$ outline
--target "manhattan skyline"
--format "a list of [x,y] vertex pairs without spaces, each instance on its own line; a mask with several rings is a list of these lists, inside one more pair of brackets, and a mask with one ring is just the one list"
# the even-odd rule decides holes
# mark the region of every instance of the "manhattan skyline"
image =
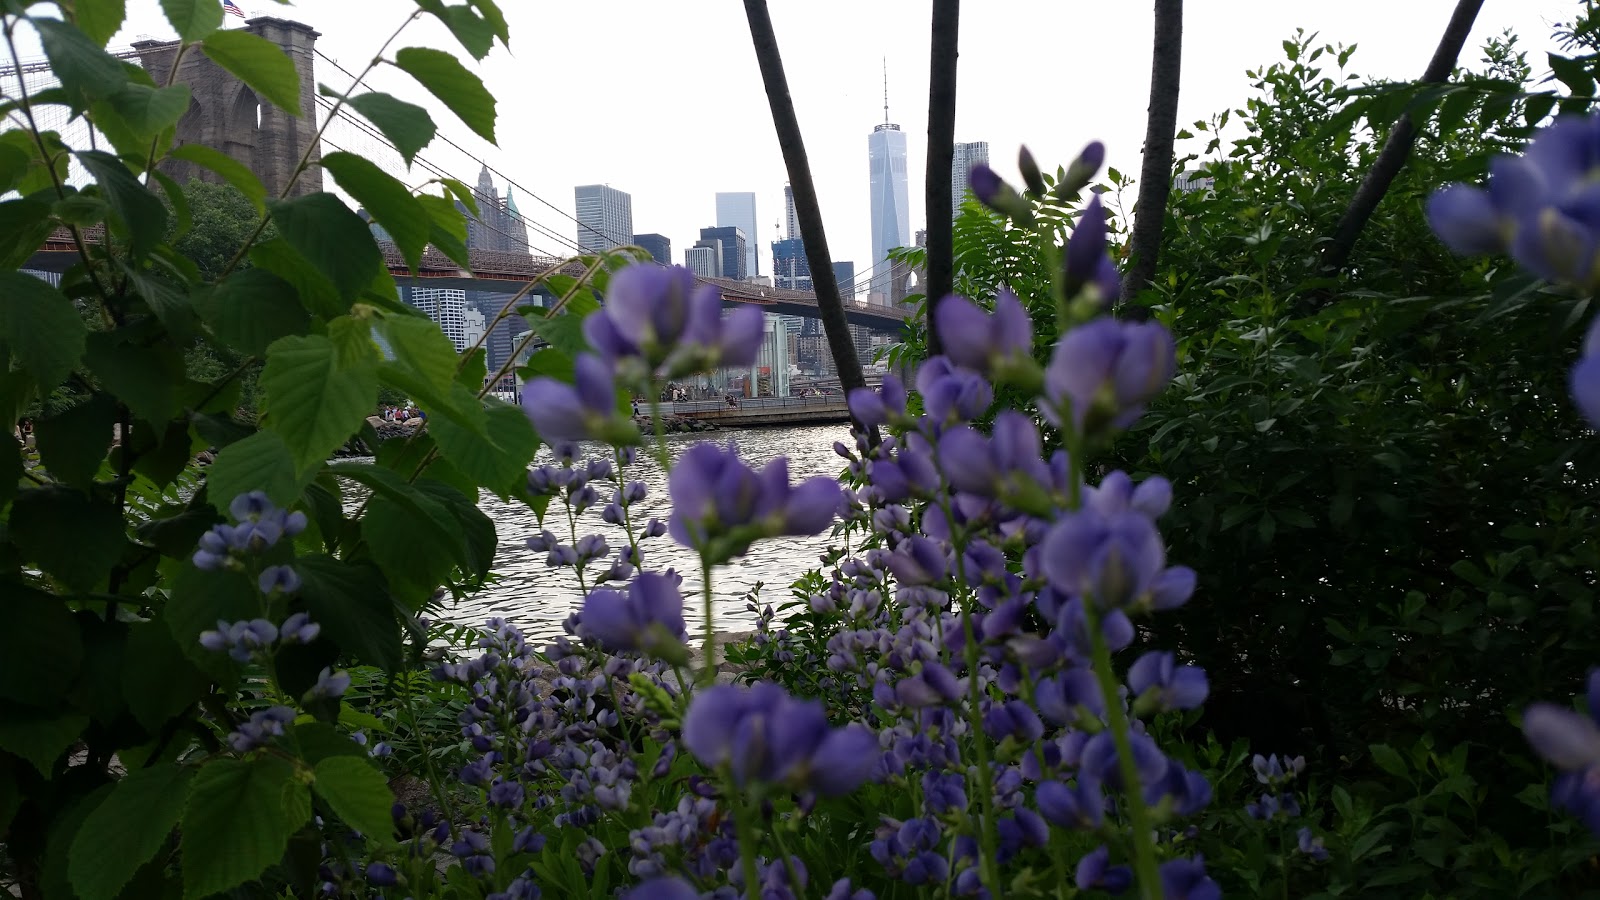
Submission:
[[[485,161],[514,192],[534,253],[574,253],[531,226],[575,238],[573,190],[581,184],[609,184],[632,195],[634,228],[669,236],[675,248],[691,246],[700,228],[716,223],[716,192],[754,192],[764,216],[750,240],[760,249],[762,273],[770,272],[773,212],[784,211],[784,168],[742,10],[736,3],[709,3],[690,29],[673,5],[619,0],[600,21],[579,5],[503,3],[513,42],[475,65],[443,27],[426,16],[406,31],[399,44],[444,48],[479,73],[499,102],[498,149],[477,137],[408,77],[384,65],[368,84],[428,108],[443,132],[468,152],[433,146],[424,155],[471,183]],[[1137,174],[1149,80],[1151,12],[1149,7],[1038,0],[999,0],[962,19],[956,141],[987,141],[996,171],[1016,182],[1016,151],[1025,142],[1047,168],[1066,163],[1091,139],[1106,141],[1110,165]],[[910,233],[923,227],[929,9],[925,2],[854,3],[818,0],[804,5],[773,4],[772,14],[819,196],[832,257],[868,270],[872,253],[869,179],[861,152],[862,136],[883,120],[883,67],[887,56],[891,116],[907,137]],[[1229,0],[1226,16],[1198,8],[1185,18],[1185,45],[1226,44],[1228,54],[1185,54],[1179,126],[1240,106],[1253,93],[1244,71],[1282,60],[1281,42],[1301,26],[1324,41],[1358,45],[1349,72],[1407,81],[1419,77],[1450,14],[1453,0],[1354,0],[1334,6],[1305,0]],[[321,33],[318,49],[352,69],[370,59],[378,41],[416,7],[411,0],[370,0],[357,6],[326,0],[304,0],[296,5],[240,0],[245,13],[301,20]],[[1486,4],[1460,61],[1478,68],[1484,39],[1513,27],[1538,79],[1545,75],[1550,22],[1570,16],[1569,2]],[[129,0],[127,24],[110,45],[123,48],[142,37],[174,38],[155,0]],[[707,83],[719,85],[718,103],[690,115],[681,104],[653,104],[639,89],[643,67],[618,63],[645,58],[652,92],[679,97]],[[343,92],[347,77],[318,61],[317,80]],[[40,56],[34,35],[18,35],[23,58]],[[1205,147],[1198,139],[1179,142],[1179,156]]]

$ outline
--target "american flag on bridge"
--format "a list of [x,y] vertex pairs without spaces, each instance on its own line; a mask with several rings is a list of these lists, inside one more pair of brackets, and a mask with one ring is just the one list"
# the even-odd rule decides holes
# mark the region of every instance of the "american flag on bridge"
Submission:
[[227,14],[229,14],[244,18],[245,14],[234,0],[223,0],[223,11]]

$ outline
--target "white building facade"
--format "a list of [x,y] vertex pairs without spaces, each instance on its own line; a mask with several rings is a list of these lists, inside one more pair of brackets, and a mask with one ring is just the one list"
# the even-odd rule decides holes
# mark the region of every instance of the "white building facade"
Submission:
[[634,234],[630,194],[606,185],[586,185],[575,187],[576,218],[578,222],[577,244],[587,253],[604,251],[629,244]]
[[971,169],[978,164],[989,164],[989,145],[985,142],[959,142],[954,144],[954,152],[952,170],[952,218],[959,218],[962,204],[969,190],[969,180]]
[[871,201],[872,279],[871,293],[889,298],[894,273],[888,257],[889,250],[907,246],[911,240],[908,201],[907,160],[906,136],[896,124],[885,123],[877,126],[869,137],[869,158]]
[[746,238],[746,274],[751,277],[760,275],[757,233],[756,193],[752,192],[719,192],[715,195],[717,227],[736,227],[742,230]]

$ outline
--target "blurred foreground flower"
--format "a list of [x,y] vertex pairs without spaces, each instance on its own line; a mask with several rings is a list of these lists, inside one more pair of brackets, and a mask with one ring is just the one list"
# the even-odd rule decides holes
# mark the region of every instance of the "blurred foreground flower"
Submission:
[[1523,731],[1536,753],[1561,771],[1552,788],[1552,803],[1574,814],[1595,834],[1600,835],[1600,723],[1600,669],[1595,669],[1588,676],[1586,695],[1586,714],[1550,703],[1537,703],[1528,708],[1524,715]]
[[696,694],[683,721],[683,743],[700,762],[711,767],[728,767],[736,785],[743,786],[753,783],[778,784],[834,797],[848,793],[864,782],[880,758],[876,735],[858,723],[838,729],[832,728],[820,703],[797,700],[773,683],[761,682],[747,688],[722,684]]

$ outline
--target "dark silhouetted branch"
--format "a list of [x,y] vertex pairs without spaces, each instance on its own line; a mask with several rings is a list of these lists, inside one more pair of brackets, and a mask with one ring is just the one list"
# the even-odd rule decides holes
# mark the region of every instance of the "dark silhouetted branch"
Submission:
[[942,340],[937,328],[936,309],[938,302],[953,291],[954,144],[960,0],[934,0],[932,12],[928,138],[925,193],[925,206],[927,221],[925,294],[927,299],[928,351],[930,356],[942,353]]
[[1121,300],[1130,301],[1153,280],[1157,270],[1168,201],[1172,186],[1174,151],[1181,72],[1182,30],[1182,0],[1154,0],[1154,32],[1151,87],[1138,196],[1130,245],[1130,265],[1123,278]]
[[[1362,231],[1407,160],[1417,132],[1410,114],[1404,114],[1396,122],[1376,160],[1365,176],[1336,227],[1333,236],[1323,249],[1322,258],[1324,268],[1335,275],[1344,268]],[[1424,84],[1443,84],[1455,69],[1457,59],[1470,33],[1484,0],[1459,0],[1450,21],[1420,82]]]

